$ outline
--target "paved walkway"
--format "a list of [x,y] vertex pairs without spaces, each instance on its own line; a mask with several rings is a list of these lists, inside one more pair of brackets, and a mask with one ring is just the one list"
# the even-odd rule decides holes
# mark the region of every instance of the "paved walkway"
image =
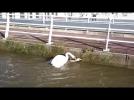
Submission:
[[[86,38],[99,38],[104,39],[106,38],[106,34],[102,33],[104,34],[99,33],[102,35],[90,35],[85,32],[86,33],[81,32],[77,33],[61,32],[53,32],[52,41],[52,42],[56,43],[60,43],[66,46],[71,47],[82,48],[86,48],[91,47],[97,50],[101,50],[102,51],[105,47],[105,41],[98,41],[86,39]],[[10,32],[9,35],[9,39],[16,40],[14,41],[19,41],[31,43],[47,43],[48,41],[48,35],[49,31],[33,30],[28,31],[31,32],[35,32],[33,33],[38,32],[44,32],[41,34],[32,34],[24,33],[16,32],[18,33]],[[126,43],[121,43],[117,42],[119,43],[110,42],[109,45],[110,51],[113,52],[119,53],[132,54],[134,55],[134,43],[130,44]],[[115,37],[111,35],[110,38],[115,39],[116,39],[131,41],[129,40],[134,41],[134,38],[125,38]],[[12,30],[16,30],[14,31],[20,30],[22,30],[26,32],[29,30],[19,29],[9,29]],[[1,39],[4,35],[4,32],[2,31],[0,31],[1,33]],[[75,38],[77,37],[81,37],[85,38],[85,39]],[[2,29],[1,27],[0,29]],[[66,37],[63,37],[64,36]],[[71,37],[68,37],[69,36]]]

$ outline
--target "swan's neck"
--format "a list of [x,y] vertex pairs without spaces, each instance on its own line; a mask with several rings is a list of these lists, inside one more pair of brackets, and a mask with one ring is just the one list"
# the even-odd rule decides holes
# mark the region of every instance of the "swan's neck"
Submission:
[[65,55],[68,60],[69,58],[69,56],[73,58],[75,58],[75,56],[69,52],[68,51]]
[[66,52],[65,56],[68,61],[69,57],[69,56]]

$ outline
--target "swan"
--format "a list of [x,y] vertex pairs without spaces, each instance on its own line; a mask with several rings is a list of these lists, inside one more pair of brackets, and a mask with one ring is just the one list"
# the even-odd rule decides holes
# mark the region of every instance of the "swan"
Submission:
[[64,55],[66,56],[62,55],[57,55],[53,58],[51,62],[52,66],[56,67],[57,68],[61,68],[66,62],[67,64],[67,62],[69,58],[69,55],[72,59],[76,59],[76,58],[72,53],[68,52]]

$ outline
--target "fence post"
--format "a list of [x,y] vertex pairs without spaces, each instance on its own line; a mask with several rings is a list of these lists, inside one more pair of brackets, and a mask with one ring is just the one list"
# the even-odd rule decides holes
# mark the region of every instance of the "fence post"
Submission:
[[9,31],[9,26],[10,20],[9,16],[10,18],[9,13],[7,13],[7,19],[6,28],[4,40],[5,38],[5,41],[8,37]]
[[[89,22],[89,16],[88,18],[88,24]],[[86,32],[87,34],[88,32],[88,28]]]
[[109,23],[108,32],[107,36],[105,49],[102,51],[110,51],[109,47],[108,49],[109,40],[109,36],[111,28],[111,18],[109,18]]
[[43,13],[43,24],[45,24],[45,13]]
[[112,20],[112,21],[114,25],[114,17]]
[[53,26],[53,15],[51,13],[51,22],[49,35],[48,43],[46,44],[51,45],[52,44],[51,40],[52,36]]
[[89,16],[88,18],[88,24],[89,22]]
[[66,23],[68,21],[68,17],[66,12]]

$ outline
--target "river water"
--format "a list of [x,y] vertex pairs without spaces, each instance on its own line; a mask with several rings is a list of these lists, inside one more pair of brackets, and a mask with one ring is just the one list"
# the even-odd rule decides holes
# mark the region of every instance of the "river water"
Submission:
[[0,87],[134,87],[134,70],[125,68],[107,66],[93,65],[81,62],[69,63],[65,65],[62,69],[58,69],[53,67],[43,58],[35,56],[31,56],[16,54],[0,51]]

